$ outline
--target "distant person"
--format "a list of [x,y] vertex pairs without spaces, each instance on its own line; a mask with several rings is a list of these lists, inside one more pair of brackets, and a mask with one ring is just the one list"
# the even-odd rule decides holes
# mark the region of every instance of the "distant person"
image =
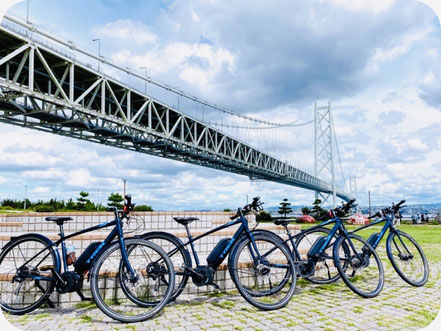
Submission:
[[429,218],[427,212],[425,215],[425,220],[427,224],[429,222]]
[[416,218],[417,224],[420,224],[421,223],[421,219],[419,214],[417,214]]
[[424,224],[425,218],[424,219],[424,214],[421,214],[421,224]]
[[411,218],[412,220],[412,224],[416,224],[417,223],[416,220],[416,216],[414,215],[413,214]]

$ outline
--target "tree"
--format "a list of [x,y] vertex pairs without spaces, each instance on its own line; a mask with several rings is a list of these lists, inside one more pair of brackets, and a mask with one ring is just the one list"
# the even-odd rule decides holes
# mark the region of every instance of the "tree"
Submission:
[[327,215],[329,211],[325,209],[324,210],[321,206],[322,201],[320,199],[316,199],[313,203],[313,206],[310,213],[311,214],[317,219],[319,218]]
[[308,215],[312,212],[311,211],[308,207],[303,207],[301,210],[302,214],[304,215]]
[[224,208],[223,211],[224,212],[231,212],[232,210],[228,208]]
[[112,208],[116,207],[120,210],[123,206],[122,202],[124,200],[121,194],[117,193],[111,193],[108,198],[108,202],[107,205],[108,207],[114,209]]
[[286,215],[292,212],[292,209],[290,207],[291,203],[289,203],[287,198],[285,198],[280,204],[280,206],[278,212],[279,214],[284,215],[284,218],[288,218],[287,217]]
[[75,202],[74,202],[71,197],[68,202],[66,204],[66,209],[69,210],[77,210],[77,206]]
[[88,199],[89,193],[84,191],[79,192],[80,196],[81,197],[77,198],[77,206],[78,210],[87,210],[86,206],[87,207],[90,207],[91,201]]

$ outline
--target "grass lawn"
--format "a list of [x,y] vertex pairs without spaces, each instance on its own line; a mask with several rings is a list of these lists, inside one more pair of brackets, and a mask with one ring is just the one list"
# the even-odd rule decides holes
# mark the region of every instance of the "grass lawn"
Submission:
[[[412,236],[420,245],[423,249],[426,256],[429,262],[441,262],[441,225],[403,225],[396,227],[401,231],[405,232]],[[370,227],[355,233],[365,238],[368,238],[370,234],[380,232],[383,224]],[[377,249],[385,249],[385,243],[388,233],[388,231]],[[347,230],[353,230],[359,227],[358,226],[352,225],[346,225]],[[301,228],[305,229],[315,225],[310,224],[301,224]]]

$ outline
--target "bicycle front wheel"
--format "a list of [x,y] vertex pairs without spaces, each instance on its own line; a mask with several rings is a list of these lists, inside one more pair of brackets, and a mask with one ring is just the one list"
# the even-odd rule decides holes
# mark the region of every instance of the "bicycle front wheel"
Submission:
[[128,260],[136,275],[133,280],[126,266],[122,266],[121,248],[118,242],[111,245],[103,251],[94,264],[90,273],[91,279],[91,291],[94,299],[100,309],[108,316],[119,321],[127,323],[144,321],[154,316],[162,310],[169,300],[173,292],[175,275],[172,262],[165,252],[156,244],[140,239],[126,239],[124,248],[128,253]]
[[427,259],[422,249],[416,241],[409,234],[399,231],[389,233],[386,244],[387,253],[392,265],[400,277],[410,285],[418,287],[422,286],[427,282],[429,274],[429,269]]
[[55,252],[52,247],[48,246],[47,242],[39,236],[27,235],[14,241],[0,254],[0,303],[2,310],[11,314],[20,315],[33,311],[43,304],[48,298],[53,291],[55,286],[55,280],[50,269],[56,267],[56,260]]
[[230,274],[240,294],[251,304],[260,309],[267,310],[272,310],[281,308],[287,305],[294,293],[296,285],[297,279],[294,262],[291,254],[286,247],[273,238],[263,235],[253,235],[257,250],[256,250],[251,240],[247,238],[242,239],[232,251],[234,255],[230,258],[229,268]]
[[351,234],[346,235],[338,238],[335,244],[333,253],[334,257],[334,262],[343,280],[352,291],[361,296],[367,298],[371,298],[377,296],[382,290],[384,283],[384,270],[380,259],[377,253],[367,241],[357,235]]

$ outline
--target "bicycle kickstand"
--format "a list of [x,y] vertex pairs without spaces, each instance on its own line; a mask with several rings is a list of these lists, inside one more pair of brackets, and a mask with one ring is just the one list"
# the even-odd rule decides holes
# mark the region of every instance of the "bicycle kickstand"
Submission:
[[76,292],[79,296],[82,302],[83,301],[93,301],[93,299],[91,298],[86,298],[81,291],[82,290],[77,289],[79,290],[76,290]]

